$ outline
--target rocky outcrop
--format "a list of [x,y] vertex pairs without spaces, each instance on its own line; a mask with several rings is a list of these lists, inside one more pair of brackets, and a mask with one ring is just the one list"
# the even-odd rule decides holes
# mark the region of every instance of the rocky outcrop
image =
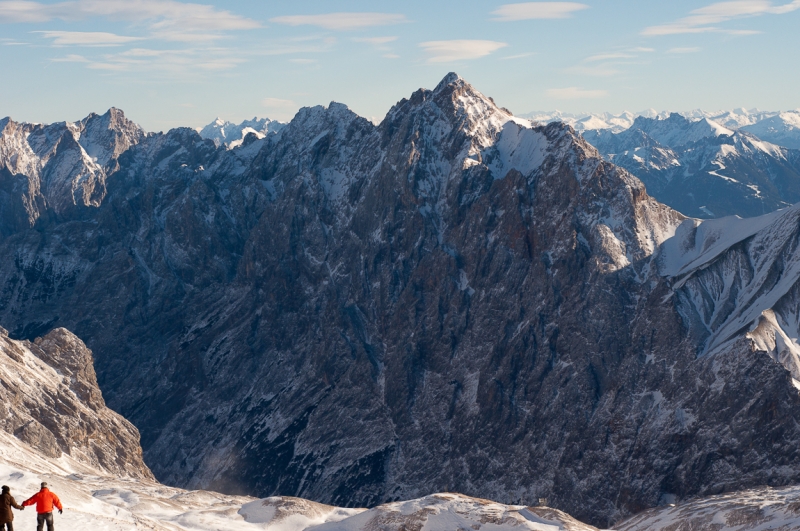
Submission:
[[788,371],[741,330],[724,349],[703,353],[681,289],[694,289],[661,267],[661,250],[686,218],[649,197],[640,181],[608,161],[563,123],[537,127],[514,117],[454,74],[433,90],[420,90],[397,104],[377,127],[340,104],[303,109],[280,133],[260,140],[251,135],[236,149],[219,148],[187,128],[149,136],[123,153],[103,201],[86,216],[53,223],[44,230],[13,230],[0,244],[0,315],[16,337],[35,337],[58,325],[75,330],[97,353],[97,374],[110,405],[130,418],[141,431],[146,458],[159,479],[169,483],[259,495],[291,495],[342,506],[367,506],[449,490],[526,506],[543,497],[582,520],[601,525],[668,500],[751,485],[800,483],[800,452],[789,443],[800,438],[800,399]]
[[100,472],[121,476],[152,479],[152,474],[143,461],[138,432],[134,426],[106,406],[96,380],[91,352],[82,341],[65,329],[59,328],[32,342],[11,340],[4,329],[0,329],[0,414],[0,429],[15,436],[49,458],[58,458],[64,454]]

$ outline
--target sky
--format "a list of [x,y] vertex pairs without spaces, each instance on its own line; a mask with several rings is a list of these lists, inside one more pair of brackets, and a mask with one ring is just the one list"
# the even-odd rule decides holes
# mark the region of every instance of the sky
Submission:
[[396,102],[422,87],[431,89],[452,70],[499,104],[520,115],[531,111],[598,112],[752,108],[784,110],[800,108],[800,0],[742,0],[712,3],[699,1],[611,0],[512,3],[471,0],[254,0],[185,2],[174,0],[0,0],[0,115],[27,122],[74,121],[115,106],[150,132],[181,126],[200,127],[218,117],[236,122],[256,116],[288,121],[300,107],[342,102],[362,116],[379,121]]

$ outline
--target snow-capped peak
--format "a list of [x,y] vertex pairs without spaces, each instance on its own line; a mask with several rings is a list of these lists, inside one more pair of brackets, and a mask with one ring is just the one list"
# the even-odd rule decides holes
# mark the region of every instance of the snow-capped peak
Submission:
[[245,120],[238,124],[217,117],[214,121],[202,128],[196,129],[202,138],[213,140],[216,146],[224,145],[229,148],[233,148],[241,145],[247,135],[253,133],[259,138],[263,138],[269,134],[279,132],[286,124],[278,121],[262,118],[255,117],[251,120]]

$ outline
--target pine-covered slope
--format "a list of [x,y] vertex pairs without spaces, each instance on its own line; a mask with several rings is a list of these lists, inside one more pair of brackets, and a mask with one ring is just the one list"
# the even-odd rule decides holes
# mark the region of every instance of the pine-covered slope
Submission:
[[73,328],[97,353],[98,377],[110,403],[140,428],[146,458],[159,480],[192,487],[211,487],[231,493],[294,495],[339,505],[368,505],[449,490],[510,503],[530,504],[542,496],[581,519],[601,524],[670,499],[758,484],[800,482],[800,452],[788,442],[797,440],[800,399],[789,372],[740,329],[730,347],[702,352],[684,290],[703,288],[677,282],[661,264],[662,246],[689,220],[648,196],[639,180],[606,160],[567,125],[535,126],[512,116],[454,74],[432,91],[421,90],[397,104],[377,127],[339,104],[302,110],[280,133],[264,139],[248,136],[239,148],[223,149],[188,128],[147,136],[120,156],[103,201],[73,218],[42,221],[36,230],[12,229],[0,244],[0,316],[18,337],[34,337],[57,325]]

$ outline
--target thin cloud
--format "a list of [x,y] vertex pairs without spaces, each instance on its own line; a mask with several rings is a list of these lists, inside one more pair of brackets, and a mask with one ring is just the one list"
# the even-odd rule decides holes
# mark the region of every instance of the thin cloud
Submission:
[[292,58],[294,59],[289,59],[289,62],[296,64],[312,64],[317,63],[317,60],[313,59],[303,58]]
[[92,63],[87,66],[87,68],[94,70],[119,71],[123,71],[127,70],[127,66],[122,64],[116,63]]
[[589,66],[580,65],[568,68],[565,71],[570,73],[595,77],[609,77],[617,75],[621,73],[619,69],[609,65],[597,65]]
[[82,63],[89,63],[90,60],[83,56],[75,54],[70,54],[64,57],[52,59],[53,62]]
[[628,53],[611,53],[597,54],[586,58],[583,62],[589,62],[606,61],[618,59],[624,59],[635,58],[636,56],[632,54]]
[[233,69],[246,61],[237,51],[220,48],[183,49],[177,50],[156,50],[144,48],[135,48],[117,53],[106,53],[94,57],[90,56],[85,60],[63,61],[86,63],[86,69],[105,71],[110,73],[117,72],[157,72],[161,80],[173,80],[190,81],[205,72],[215,72]]
[[377,46],[384,45],[395,41],[399,38],[395,36],[387,36],[383,37],[356,38],[351,39],[355,42],[365,43]]
[[254,29],[261,26],[258,22],[208,5],[180,2],[173,0],[79,0],[49,4],[31,1],[3,0],[0,4],[0,22],[10,23],[21,22],[45,22],[56,19],[68,21],[81,20],[94,17],[104,17],[114,20],[134,22],[150,21],[155,29],[173,28],[177,27],[184,31],[220,31]]
[[558,88],[548,89],[546,93],[551,98],[568,100],[581,99],[598,99],[606,97],[609,94],[604,90],[586,90],[575,87],[568,87],[566,88]]
[[617,75],[621,73],[619,66],[621,65],[642,63],[638,59],[641,54],[650,53],[655,51],[651,48],[634,47],[636,48],[631,48],[594,54],[583,59],[581,63],[565,70],[567,72],[575,74],[596,77],[609,77]]
[[590,8],[585,4],[573,2],[527,2],[525,3],[506,4],[491,13],[496,16],[491,20],[505,22],[538,19],[558,19],[569,18],[575,12]]
[[678,47],[667,50],[666,54],[687,54],[696,53],[702,50],[698,47]]
[[487,56],[500,49],[507,46],[507,43],[484,40],[450,40],[446,41],[431,41],[420,43],[419,46],[424,49],[429,56],[428,63],[441,63],[465,60],[476,59]]
[[525,58],[530,57],[537,54],[535,53],[537,52],[528,52],[530,53],[525,53],[508,56],[502,57],[499,59],[504,60],[513,60]]
[[653,36],[680,34],[715,33],[725,33],[737,35],[751,35],[759,32],[751,30],[729,30],[719,27],[718,25],[735,19],[759,16],[766,14],[785,14],[800,9],[800,0],[794,0],[790,3],[776,6],[769,0],[736,0],[716,3],[691,11],[688,16],[668,24],[648,27],[641,31],[642,35]]
[[393,25],[408,22],[406,15],[399,14],[368,12],[356,12],[352,13],[341,12],[317,15],[300,15],[282,16],[271,18],[270,21],[275,23],[294,26],[310,25],[333,31],[347,31],[379,26]]
[[35,31],[34,33],[42,34],[43,38],[52,39],[52,44],[56,46],[118,46],[143,39],[139,37],[120,36],[112,33],[102,32],[81,32],[59,31]]
[[293,108],[297,106],[294,101],[290,100],[271,97],[268,97],[262,100],[262,105],[267,108],[274,109],[284,109]]

